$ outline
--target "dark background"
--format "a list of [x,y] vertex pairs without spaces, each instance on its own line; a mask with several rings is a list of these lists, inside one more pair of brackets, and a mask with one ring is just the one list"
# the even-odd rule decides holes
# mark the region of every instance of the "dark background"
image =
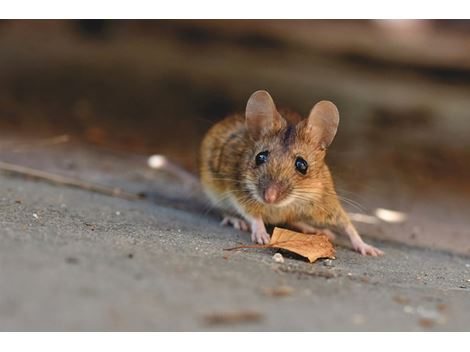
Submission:
[[333,100],[340,108],[341,120],[339,132],[328,156],[339,182],[347,181],[351,189],[360,189],[370,182],[382,182],[389,187],[409,187],[410,191],[431,191],[436,189],[461,193],[469,191],[470,95],[470,23],[466,21],[335,21],[325,20],[303,21],[104,21],[0,21],[0,127],[3,135],[17,134],[46,137],[64,133],[87,142],[119,150],[145,154],[154,153],[165,154],[192,170],[196,169],[198,147],[203,134],[214,122],[235,111],[243,111],[248,97],[255,90],[268,89],[278,105],[294,109],[305,115],[319,99]]

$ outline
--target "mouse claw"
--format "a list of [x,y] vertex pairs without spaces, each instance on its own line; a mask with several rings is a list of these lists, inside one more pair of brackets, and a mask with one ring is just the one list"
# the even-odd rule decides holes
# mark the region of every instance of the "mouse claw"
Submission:
[[221,222],[220,224],[223,226],[231,226],[238,230],[245,231],[247,232],[250,231],[250,227],[248,223],[245,221],[241,219],[234,217],[229,216],[225,216]]
[[353,244],[353,248],[362,255],[364,256],[368,255],[376,257],[379,256],[384,255],[384,252],[375,247],[371,246],[364,242],[360,242],[362,243],[355,243]]
[[252,242],[260,244],[269,244],[270,242],[270,238],[269,234],[265,231],[259,231],[255,232],[252,232],[251,236]]

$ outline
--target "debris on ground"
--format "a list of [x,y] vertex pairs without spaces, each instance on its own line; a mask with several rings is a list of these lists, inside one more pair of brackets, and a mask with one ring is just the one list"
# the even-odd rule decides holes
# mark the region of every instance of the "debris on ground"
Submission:
[[335,250],[327,235],[323,234],[305,234],[281,228],[275,227],[269,244],[263,245],[245,245],[227,249],[224,250],[233,250],[249,248],[274,248],[283,249],[295,253],[308,259],[312,263],[321,258],[335,259]]
[[284,263],[284,258],[281,253],[275,253],[272,258],[273,258],[273,260],[277,263]]
[[204,316],[204,320],[207,324],[211,325],[230,324],[235,324],[244,323],[257,322],[261,321],[263,317],[261,313],[257,311],[249,310],[240,310],[242,311],[237,311],[219,312],[207,314]]
[[293,287],[287,286],[280,286],[275,288],[269,287],[263,288],[262,291],[264,295],[274,297],[281,297],[290,296],[294,291]]

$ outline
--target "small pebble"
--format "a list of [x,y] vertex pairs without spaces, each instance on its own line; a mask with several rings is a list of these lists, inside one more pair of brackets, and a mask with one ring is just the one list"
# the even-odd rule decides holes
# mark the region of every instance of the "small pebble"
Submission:
[[38,215],[35,213],[32,214],[35,219],[38,219]]
[[405,313],[411,314],[414,313],[414,308],[412,306],[406,305],[403,309]]
[[323,265],[329,267],[333,267],[334,265],[333,266],[333,261],[331,259],[327,259],[323,261]]
[[118,216],[121,214],[120,211],[116,211],[115,214]]
[[275,253],[272,258],[273,258],[273,260],[277,263],[284,263],[284,258],[281,253]]

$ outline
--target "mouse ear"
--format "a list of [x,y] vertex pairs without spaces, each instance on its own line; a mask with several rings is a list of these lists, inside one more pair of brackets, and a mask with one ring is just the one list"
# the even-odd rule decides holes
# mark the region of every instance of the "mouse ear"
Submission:
[[251,137],[256,140],[270,132],[281,128],[282,124],[282,119],[275,106],[273,99],[267,91],[260,90],[253,93],[248,100],[246,108],[246,123],[247,129]]
[[336,134],[339,122],[339,113],[337,108],[331,101],[320,101],[313,107],[307,120],[307,131],[316,142],[321,149],[326,149],[332,142]]

